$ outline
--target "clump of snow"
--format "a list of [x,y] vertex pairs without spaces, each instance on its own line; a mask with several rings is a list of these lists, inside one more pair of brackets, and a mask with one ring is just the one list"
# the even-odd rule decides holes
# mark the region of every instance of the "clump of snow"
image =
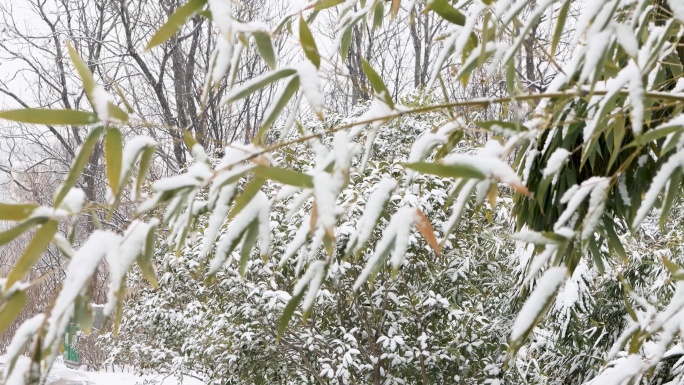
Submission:
[[549,158],[546,166],[543,172],[543,176],[547,177],[554,174],[558,172],[562,166],[566,161],[571,154],[569,151],[563,148],[557,148]]
[[60,204],[58,209],[63,209],[70,213],[76,213],[80,212],[83,208],[86,201],[86,197],[84,191],[79,188],[71,188]]
[[549,268],[539,280],[535,289],[523,306],[518,315],[512,328],[510,340],[514,341],[518,340],[524,336],[527,331],[531,328],[565,280],[567,275],[567,268],[562,266]]

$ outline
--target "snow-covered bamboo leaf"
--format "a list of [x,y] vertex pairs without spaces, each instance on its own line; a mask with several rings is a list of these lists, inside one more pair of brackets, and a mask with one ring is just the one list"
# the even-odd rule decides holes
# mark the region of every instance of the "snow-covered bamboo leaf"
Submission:
[[93,151],[99,140],[104,128],[100,126],[95,128],[90,132],[81,145],[72,164],[66,179],[57,191],[54,200],[54,207],[60,206],[59,205],[79,179]]
[[669,180],[671,176],[676,170],[684,165],[684,151],[681,151],[670,157],[663,165],[653,179],[649,188],[643,199],[641,204],[635,216],[631,226],[633,230],[637,229],[641,224],[652,207],[655,203],[658,196]]
[[270,34],[266,32],[259,31],[253,33],[256,45],[260,55],[272,71],[276,69],[277,60],[275,50]]
[[297,69],[287,68],[281,68],[274,71],[268,72],[244,83],[240,86],[231,90],[223,101],[223,102],[228,103],[244,98],[278,80],[295,74]]
[[376,93],[390,108],[394,108],[394,103],[388,90],[381,76],[377,73],[366,59],[362,58],[361,59],[363,71],[371,84],[371,85]]
[[347,244],[346,254],[358,253],[370,238],[375,227],[383,213],[393,191],[398,184],[394,179],[384,178],[378,183],[377,187],[369,197],[361,217],[357,223],[357,227],[356,231],[350,238]]
[[284,168],[268,166],[257,166],[252,171],[257,175],[265,179],[270,179],[285,184],[303,188],[313,188],[313,177],[310,175],[302,173],[297,171]]
[[249,182],[245,186],[241,194],[235,199],[235,203],[229,215],[229,219],[235,218],[252,200],[260,191],[261,188],[266,180],[260,177],[256,177]]
[[136,181],[135,192],[134,198],[140,197],[140,192],[143,184],[146,179],[151,166],[153,157],[156,150],[155,145],[150,145],[143,150],[142,155],[140,161],[138,173]]
[[23,253],[16,261],[13,268],[6,277],[5,287],[8,288],[20,280],[32,269],[48,246],[52,241],[54,235],[58,229],[57,222],[53,220],[49,220],[40,227],[26,247]]
[[426,12],[432,10],[444,19],[454,24],[461,26],[465,25],[466,21],[466,17],[461,12],[457,10],[446,0],[431,0],[425,9]]
[[0,220],[17,221],[23,220],[30,216],[31,214],[38,206],[34,204],[16,204],[0,203]]
[[62,110],[56,109],[24,108],[26,109],[5,110],[0,112],[0,118],[22,123],[50,125],[86,125],[98,122],[98,116],[90,112],[67,109]]
[[541,319],[551,305],[555,297],[557,292],[566,279],[567,275],[567,268],[563,267],[553,267],[548,269],[538,281],[536,287],[521,309],[513,325],[511,332],[509,350],[514,353],[524,344],[526,338],[535,326]]
[[[277,338],[280,339],[284,333],[298,306],[302,303],[304,321],[306,319],[314,303],[318,291],[327,273],[327,267],[324,261],[314,261],[309,267],[306,272],[297,282],[293,290],[292,296],[288,303],[284,309],[279,321]],[[308,292],[305,298],[304,293],[308,286]]]
[[19,315],[23,309],[27,301],[27,294],[21,290],[17,290],[12,294],[0,308],[0,334],[4,333]]
[[249,224],[245,230],[243,235],[240,253],[239,270],[240,276],[244,277],[247,268],[247,264],[249,260],[251,253],[252,249],[256,243],[258,235],[259,229],[259,222],[257,218]]
[[107,175],[108,180],[113,193],[117,196],[119,189],[119,185],[121,177],[122,158],[123,146],[123,141],[121,133],[118,128],[111,127],[107,129],[105,137],[105,156]]
[[170,15],[168,19],[153,35],[150,39],[145,49],[149,50],[156,46],[165,42],[178,32],[182,26],[203,8],[207,0],[189,0],[188,2],[176,9],[174,13]]
[[307,23],[302,16],[300,16],[299,23],[299,35],[300,43],[302,47],[307,58],[313,63],[316,68],[319,68],[321,59],[312,33]]

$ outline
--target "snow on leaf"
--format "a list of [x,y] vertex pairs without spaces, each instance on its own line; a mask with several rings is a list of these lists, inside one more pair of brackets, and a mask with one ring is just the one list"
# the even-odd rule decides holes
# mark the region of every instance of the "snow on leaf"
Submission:
[[220,268],[226,260],[231,252],[235,249],[250,225],[255,221],[259,221],[258,235],[259,246],[263,256],[268,252],[270,240],[270,232],[268,216],[270,206],[268,198],[263,192],[258,191],[251,199],[244,208],[240,211],[229,225],[226,233],[220,240],[217,246],[215,256],[210,263],[209,270],[209,274],[215,274]]
[[620,385],[632,383],[633,380],[640,377],[643,371],[647,369],[649,365],[638,356],[633,354],[627,357],[618,359],[613,362],[613,365],[604,371],[598,376],[588,383],[588,385]]
[[562,266],[549,268],[538,281],[535,289],[525,303],[519,313],[512,327],[510,339],[512,347],[521,345],[524,339],[539,321],[549,306],[554,296],[567,277],[567,268]]
[[108,293],[108,301],[105,306],[103,311],[105,315],[111,314],[115,307],[117,302],[117,298],[121,296],[122,284],[126,274],[138,257],[144,253],[147,236],[151,228],[153,228],[159,225],[159,219],[153,218],[148,224],[139,220],[133,221],[124,233],[122,241],[117,250],[112,249],[105,255],[109,266],[110,281]]
[[543,176],[547,177],[554,174],[558,172],[562,166],[566,161],[571,154],[569,151],[563,148],[557,148],[552,154],[549,158],[543,172]]
[[101,259],[109,252],[117,250],[122,237],[110,231],[95,230],[74,255],[69,264],[64,280],[64,285],[57,298],[49,319],[49,328],[46,334],[45,339],[47,346],[52,346],[55,350],[72,317],[74,309],[74,302],[98,266]]
[[204,234],[202,248],[198,258],[202,259],[207,256],[216,240],[216,236],[227,217],[230,211],[230,203],[235,193],[235,188],[236,184],[232,184],[221,189],[216,200],[214,208],[208,220],[208,226]]
[[372,256],[368,259],[367,263],[357,278],[353,286],[353,290],[356,291],[367,281],[373,279],[390,253],[393,245],[395,247],[391,257],[392,266],[394,270],[398,269],[403,261],[409,234],[408,232],[417,219],[415,209],[411,207],[403,207],[392,216],[388,225],[383,231],[383,236],[375,247],[375,251]]
[[309,61],[303,61],[297,65],[296,69],[300,82],[301,89],[309,104],[319,118],[323,118],[324,97],[320,87],[320,81],[317,68]]
[[372,192],[367,201],[362,215],[357,224],[356,232],[352,234],[347,244],[347,253],[357,253],[365,244],[369,240],[376,225],[385,208],[386,204],[390,197],[392,192],[397,187],[397,183],[394,179],[384,178],[377,184],[376,190]]
[[684,151],[680,151],[669,158],[667,162],[662,166],[652,181],[648,191],[645,195],[632,223],[632,229],[635,229],[639,227],[654,204],[658,196],[669,180],[671,175],[675,172],[676,169],[684,166]]

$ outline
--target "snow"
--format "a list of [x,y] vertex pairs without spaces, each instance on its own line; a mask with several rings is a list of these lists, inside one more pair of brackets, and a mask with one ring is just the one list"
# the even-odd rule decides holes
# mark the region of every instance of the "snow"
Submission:
[[567,277],[567,267],[553,267],[548,269],[537,283],[536,288],[527,300],[518,314],[511,331],[511,340],[516,341],[523,337],[528,330],[532,327],[537,319],[544,310],[550,300],[556,293]]
[[547,177],[554,174],[558,172],[562,166],[571,154],[569,151],[563,148],[557,148],[549,158],[546,166],[543,172],[543,176]]
[[378,184],[375,190],[369,197],[365,205],[363,214],[357,224],[356,232],[351,236],[347,245],[347,252],[357,253],[370,238],[377,222],[382,214],[386,204],[390,197],[392,192],[397,187],[397,182],[393,179],[387,178],[383,178]]
[[[147,383],[153,383],[159,385],[203,385],[205,382],[193,376],[184,375],[182,379],[165,374],[149,374],[140,376],[129,372],[124,372],[118,367],[116,372],[104,371],[95,372],[69,368],[60,360],[54,363],[47,377],[46,385],[66,383],[89,385],[137,385]],[[16,381],[20,374],[23,374],[28,367],[30,360],[28,357],[20,356],[18,362],[17,370],[13,371],[14,382],[6,382],[9,384],[19,384],[24,385],[23,379]],[[6,364],[9,356],[0,356],[0,364]]]
[[154,218],[148,223],[137,220],[133,221],[124,233],[122,243],[119,245],[118,250],[110,250],[106,256],[110,271],[110,280],[108,294],[108,301],[104,308],[104,315],[111,315],[117,303],[117,298],[124,293],[120,293],[121,287],[126,274],[138,257],[144,253],[148,233],[159,225],[159,220]]
[[61,209],[63,209],[70,213],[77,213],[81,211],[86,201],[86,197],[84,191],[78,188],[71,188],[58,207]]
[[93,89],[91,94],[93,106],[98,117],[102,121],[106,121],[110,119],[109,112],[109,106],[113,101],[112,97],[106,91],[103,87],[99,85],[95,85]]
[[318,116],[322,118],[324,103],[324,97],[320,87],[320,81],[317,68],[309,61],[303,61],[296,66],[297,72],[300,82],[300,87],[309,104]]
[[70,320],[74,311],[73,304],[97,267],[101,259],[109,252],[117,249],[121,240],[120,236],[112,232],[100,230],[95,230],[88,239],[74,255],[67,269],[63,287],[56,301],[49,320],[49,328],[46,334],[45,340],[48,346],[56,347]]
[[27,342],[33,339],[45,320],[45,315],[41,313],[28,319],[22,323],[16,331],[11,342],[7,348],[5,353],[8,360],[7,366],[8,370],[12,370],[13,364],[22,352]]
[[607,369],[593,380],[588,383],[588,385],[620,385],[630,383],[633,378],[640,377],[641,372],[647,368],[648,364],[641,359],[638,355],[630,355],[627,357],[616,360],[613,366]]
[[667,0],[668,3],[672,12],[677,20],[684,24],[684,3],[683,3],[679,0]]
[[157,146],[159,144],[149,136],[137,136],[128,141],[123,150],[122,159],[120,181],[119,185],[121,189],[128,184],[128,180],[125,180],[129,175],[134,166],[134,163],[136,159],[145,148]]

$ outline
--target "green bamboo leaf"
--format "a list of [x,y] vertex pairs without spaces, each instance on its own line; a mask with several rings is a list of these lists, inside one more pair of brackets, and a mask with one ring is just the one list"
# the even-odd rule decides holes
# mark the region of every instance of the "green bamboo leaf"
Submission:
[[105,157],[107,173],[107,177],[114,195],[117,196],[119,189],[119,184],[121,177],[123,142],[122,135],[119,129],[115,128],[108,128],[105,137]]
[[681,172],[675,172],[671,177],[668,183],[668,188],[664,198],[663,203],[660,209],[661,212],[659,221],[659,225],[661,229],[665,229],[664,228],[671,215],[671,209],[675,199],[680,197],[681,186],[683,175]]
[[486,176],[476,169],[476,168],[464,165],[448,165],[433,163],[418,162],[414,163],[403,164],[407,167],[419,172],[429,174],[445,177],[471,179],[485,179]]
[[73,64],[76,69],[78,74],[82,81],[86,94],[93,105],[93,92],[97,86],[91,71],[71,44],[71,43],[67,41],[67,46],[70,58]]
[[136,197],[139,197],[142,186],[147,177],[152,161],[154,155],[156,151],[156,147],[147,147],[143,150],[141,158],[137,177],[135,190],[136,192]]
[[426,12],[431,10],[435,12],[439,15],[444,19],[454,24],[462,26],[465,24],[466,19],[464,15],[459,11],[454,8],[447,0],[433,0],[425,9]]
[[480,122],[476,122],[477,125],[490,131],[495,132],[500,132],[505,130],[509,130],[518,132],[523,131],[528,131],[527,127],[526,127],[518,122],[491,121],[482,121]]
[[560,10],[556,23],[554,33],[552,38],[551,47],[551,55],[553,56],[555,53],[562,34],[565,30],[565,25],[571,1],[570,0],[566,0]]
[[252,170],[257,175],[263,178],[273,180],[285,184],[305,188],[313,188],[313,176],[292,170],[278,167],[258,166]]
[[682,267],[675,263],[671,261],[667,258],[663,256],[662,259],[665,266],[667,268],[671,275],[673,279],[678,280],[684,280],[684,270]]
[[299,24],[299,31],[300,43],[302,46],[305,54],[308,59],[314,64],[316,68],[320,68],[320,57],[315,40],[307,22],[300,15]]
[[376,29],[381,27],[384,17],[384,6],[382,1],[375,4],[373,15],[373,28]]
[[253,34],[255,41],[257,49],[260,55],[264,60],[271,70],[276,70],[276,62],[277,60],[274,47],[272,41],[270,34],[265,32],[254,32]]
[[269,72],[256,78],[244,83],[239,87],[232,90],[226,97],[225,101],[229,103],[244,98],[276,81],[296,73],[296,70],[292,68],[283,68]]
[[[90,103],[95,111],[99,111],[98,104],[104,102],[99,95],[97,95],[96,89],[99,87],[95,81],[93,75],[88,66],[69,42],[67,42],[67,46],[71,60],[77,72],[83,83],[84,89]],[[107,117],[115,119],[124,122],[128,120],[128,115],[120,108],[106,99],[107,107]]]
[[279,321],[277,335],[277,341],[281,338],[294,314],[295,311],[301,302],[303,298],[305,292],[303,289],[301,292],[291,298],[284,309]]
[[27,301],[27,296],[25,292],[22,291],[18,291],[14,293],[0,309],[0,334],[4,333],[19,315],[25,305]]
[[229,215],[229,219],[233,219],[238,214],[239,214],[257,193],[261,188],[266,180],[260,177],[256,177],[246,184],[242,192],[242,194],[235,199],[235,203]]
[[186,22],[196,14],[201,11],[202,7],[206,4],[206,0],[191,0],[177,9],[169,18],[166,23],[159,28],[150,39],[145,49],[149,50],[158,45],[163,43],[173,36]]
[[254,143],[259,143],[277,118],[280,113],[290,100],[299,88],[300,84],[299,77],[293,77],[278,96],[266,113],[264,119],[258,132],[254,139]]
[[12,204],[0,203],[0,220],[18,221],[26,219],[33,211],[39,205],[31,204]]
[[655,129],[647,131],[641,135],[637,136],[634,141],[633,141],[624,148],[636,147],[640,145],[644,145],[662,138],[674,132],[682,131],[684,128],[680,125],[665,125]]
[[35,218],[31,218],[18,224],[15,226],[7,230],[0,233],[0,246],[6,244],[25,232],[29,229],[35,226],[43,223],[47,221],[48,218],[39,217]]
[[52,240],[58,228],[57,222],[53,220],[49,220],[41,226],[35,234],[23,253],[16,262],[14,266],[7,276],[5,286],[10,287],[16,282],[22,279],[31,269],[37,262]]
[[258,229],[259,223],[257,218],[248,225],[243,234],[243,239],[241,248],[240,253],[240,260],[239,273],[241,277],[244,277],[246,271],[247,263],[251,254],[252,249],[256,243],[258,235]]
[[313,10],[318,11],[337,6],[337,5],[341,4],[346,0],[319,0],[315,5]]
[[104,128],[101,126],[93,129],[82,143],[74,161],[71,166],[67,179],[62,184],[55,195],[54,206],[58,207],[70,190],[76,183],[85,167],[94,148],[99,140]]
[[392,108],[394,108],[394,104],[391,98],[391,96],[386,86],[381,77],[364,58],[361,58],[363,70],[376,93]]
[[88,125],[98,122],[98,116],[89,112],[66,109],[61,110],[57,110],[33,108],[22,109],[8,110],[0,112],[0,118],[22,123],[52,125]]
[[342,62],[345,62],[348,55],[349,50],[351,46],[352,28],[348,27],[343,33],[340,46],[340,53]]
[[150,226],[146,239],[144,251],[137,259],[137,262],[143,276],[156,290],[159,286],[155,270],[153,264],[154,253],[155,247],[157,226]]

